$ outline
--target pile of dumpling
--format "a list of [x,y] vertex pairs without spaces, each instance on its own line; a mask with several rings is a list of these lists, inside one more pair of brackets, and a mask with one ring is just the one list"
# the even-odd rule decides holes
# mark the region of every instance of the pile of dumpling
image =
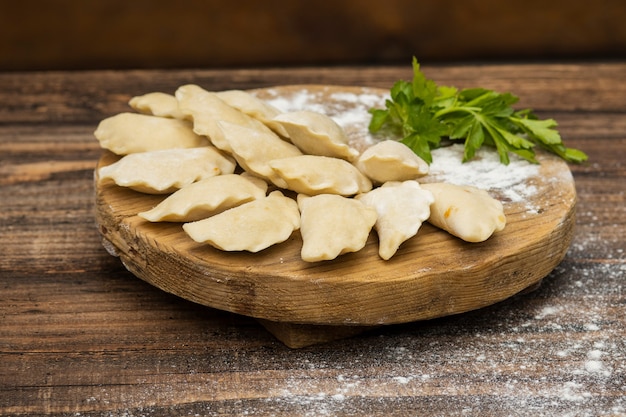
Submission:
[[505,227],[503,205],[481,189],[444,183],[418,183],[417,179],[427,174],[430,166],[404,145],[392,140],[381,141],[360,152],[351,147],[343,129],[329,116],[311,111],[282,112],[248,92],[237,90],[212,92],[191,84],[179,87],[174,95],[156,92],[132,98],[129,103],[134,112],[124,112],[101,121],[94,134],[103,148],[121,156],[117,162],[99,169],[99,179],[148,194],[169,194],[155,207],[137,215],[151,222],[181,222],[183,230],[194,240],[225,251],[243,251],[256,252],[285,241],[298,229],[302,236],[301,258],[307,262],[331,260],[342,254],[362,250],[373,228],[379,238],[379,256],[386,261],[394,255],[402,243],[416,235],[423,222],[427,221],[468,242],[482,242]]

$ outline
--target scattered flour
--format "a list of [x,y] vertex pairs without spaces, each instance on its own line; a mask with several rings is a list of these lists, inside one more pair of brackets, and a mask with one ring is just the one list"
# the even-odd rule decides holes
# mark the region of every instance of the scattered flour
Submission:
[[603,376],[607,377],[611,376],[611,371],[605,364],[602,360],[603,355],[604,356],[605,352],[597,349],[592,349],[587,354],[587,359],[584,364],[584,368],[586,372],[593,374],[599,374]]
[[432,152],[433,161],[430,167],[431,175],[444,182],[477,187],[498,192],[511,202],[521,202],[528,201],[537,191],[536,187],[527,184],[524,180],[537,176],[539,172],[539,166],[512,156],[509,164],[505,165],[500,162],[497,152],[484,149],[479,149],[474,159],[463,164],[462,160],[465,147],[461,144],[455,144],[451,146],[436,149]]
[[541,320],[548,316],[556,314],[562,310],[561,308],[552,306],[545,306],[535,317],[535,319]]
[[410,382],[413,378],[414,377],[399,376],[397,376],[393,378],[394,380],[395,381],[401,384],[406,384]]

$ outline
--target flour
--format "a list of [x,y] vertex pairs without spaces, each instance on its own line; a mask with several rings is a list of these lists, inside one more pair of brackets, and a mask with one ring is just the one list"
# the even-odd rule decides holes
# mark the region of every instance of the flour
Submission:
[[548,305],[548,306],[543,307],[541,311],[536,315],[535,314],[535,319],[536,319],[540,320],[545,318],[548,316],[554,315],[558,313],[562,310],[561,308]]
[[537,192],[537,187],[527,184],[526,180],[539,175],[539,165],[530,163],[519,158],[513,157],[508,165],[501,164],[497,152],[487,149],[479,149],[472,161],[462,162],[464,150],[463,144],[454,144],[454,145],[433,150],[433,161],[430,167],[430,175],[441,181],[461,185],[472,186],[492,191],[497,191],[509,201],[517,203],[527,201]]
[[387,97],[383,95],[368,92],[368,89],[362,89],[363,93],[341,92],[331,93],[326,96],[324,90],[312,92],[306,89],[299,90],[287,96],[283,92],[279,92],[275,90],[270,89],[266,92],[271,96],[264,101],[283,112],[287,112],[305,110],[323,113],[328,115],[343,126],[357,123],[366,126],[369,122],[371,116],[368,112],[370,108],[379,108],[383,107]]

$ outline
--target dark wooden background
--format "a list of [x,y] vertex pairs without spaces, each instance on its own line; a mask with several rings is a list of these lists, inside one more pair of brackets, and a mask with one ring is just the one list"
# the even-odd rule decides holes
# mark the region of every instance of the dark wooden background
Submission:
[[140,68],[210,68],[236,66],[255,66],[407,63],[414,54],[422,61],[513,60],[566,60],[626,58],[626,3],[622,0],[530,0],[520,1],[484,0],[348,0],[320,1],[242,0],[236,1],[196,0],[171,1],[157,0],[110,0],[106,1],[40,0],[0,1],[0,70],[20,70]]

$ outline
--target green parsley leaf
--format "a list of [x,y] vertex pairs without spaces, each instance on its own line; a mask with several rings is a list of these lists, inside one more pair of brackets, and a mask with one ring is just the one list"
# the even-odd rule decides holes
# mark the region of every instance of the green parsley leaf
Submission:
[[421,101],[425,106],[431,106],[438,93],[438,88],[434,81],[427,79],[421,71],[420,66],[416,58],[414,58],[412,63],[414,75],[412,83],[412,97]]
[[588,159],[584,152],[564,146],[560,135],[556,129],[557,123],[554,119],[539,120],[530,109],[515,111],[512,106],[520,99],[511,93],[501,93],[482,88],[475,88],[459,90],[455,87],[437,86],[433,80],[427,79],[420,69],[420,65],[414,56],[412,63],[413,71],[413,82],[400,80],[393,85],[390,91],[391,99],[386,101],[386,109],[369,109],[372,117],[368,128],[373,134],[385,129],[400,137],[400,141],[405,144],[428,163],[432,162],[431,150],[439,147],[443,138],[464,142],[464,162],[471,160],[483,145],[495,148],[503,165],[510,163],[509,154],[513,153],[530,162],[537,163],[534,147],[538,146],[561,157],[566,161],[579,163]]

